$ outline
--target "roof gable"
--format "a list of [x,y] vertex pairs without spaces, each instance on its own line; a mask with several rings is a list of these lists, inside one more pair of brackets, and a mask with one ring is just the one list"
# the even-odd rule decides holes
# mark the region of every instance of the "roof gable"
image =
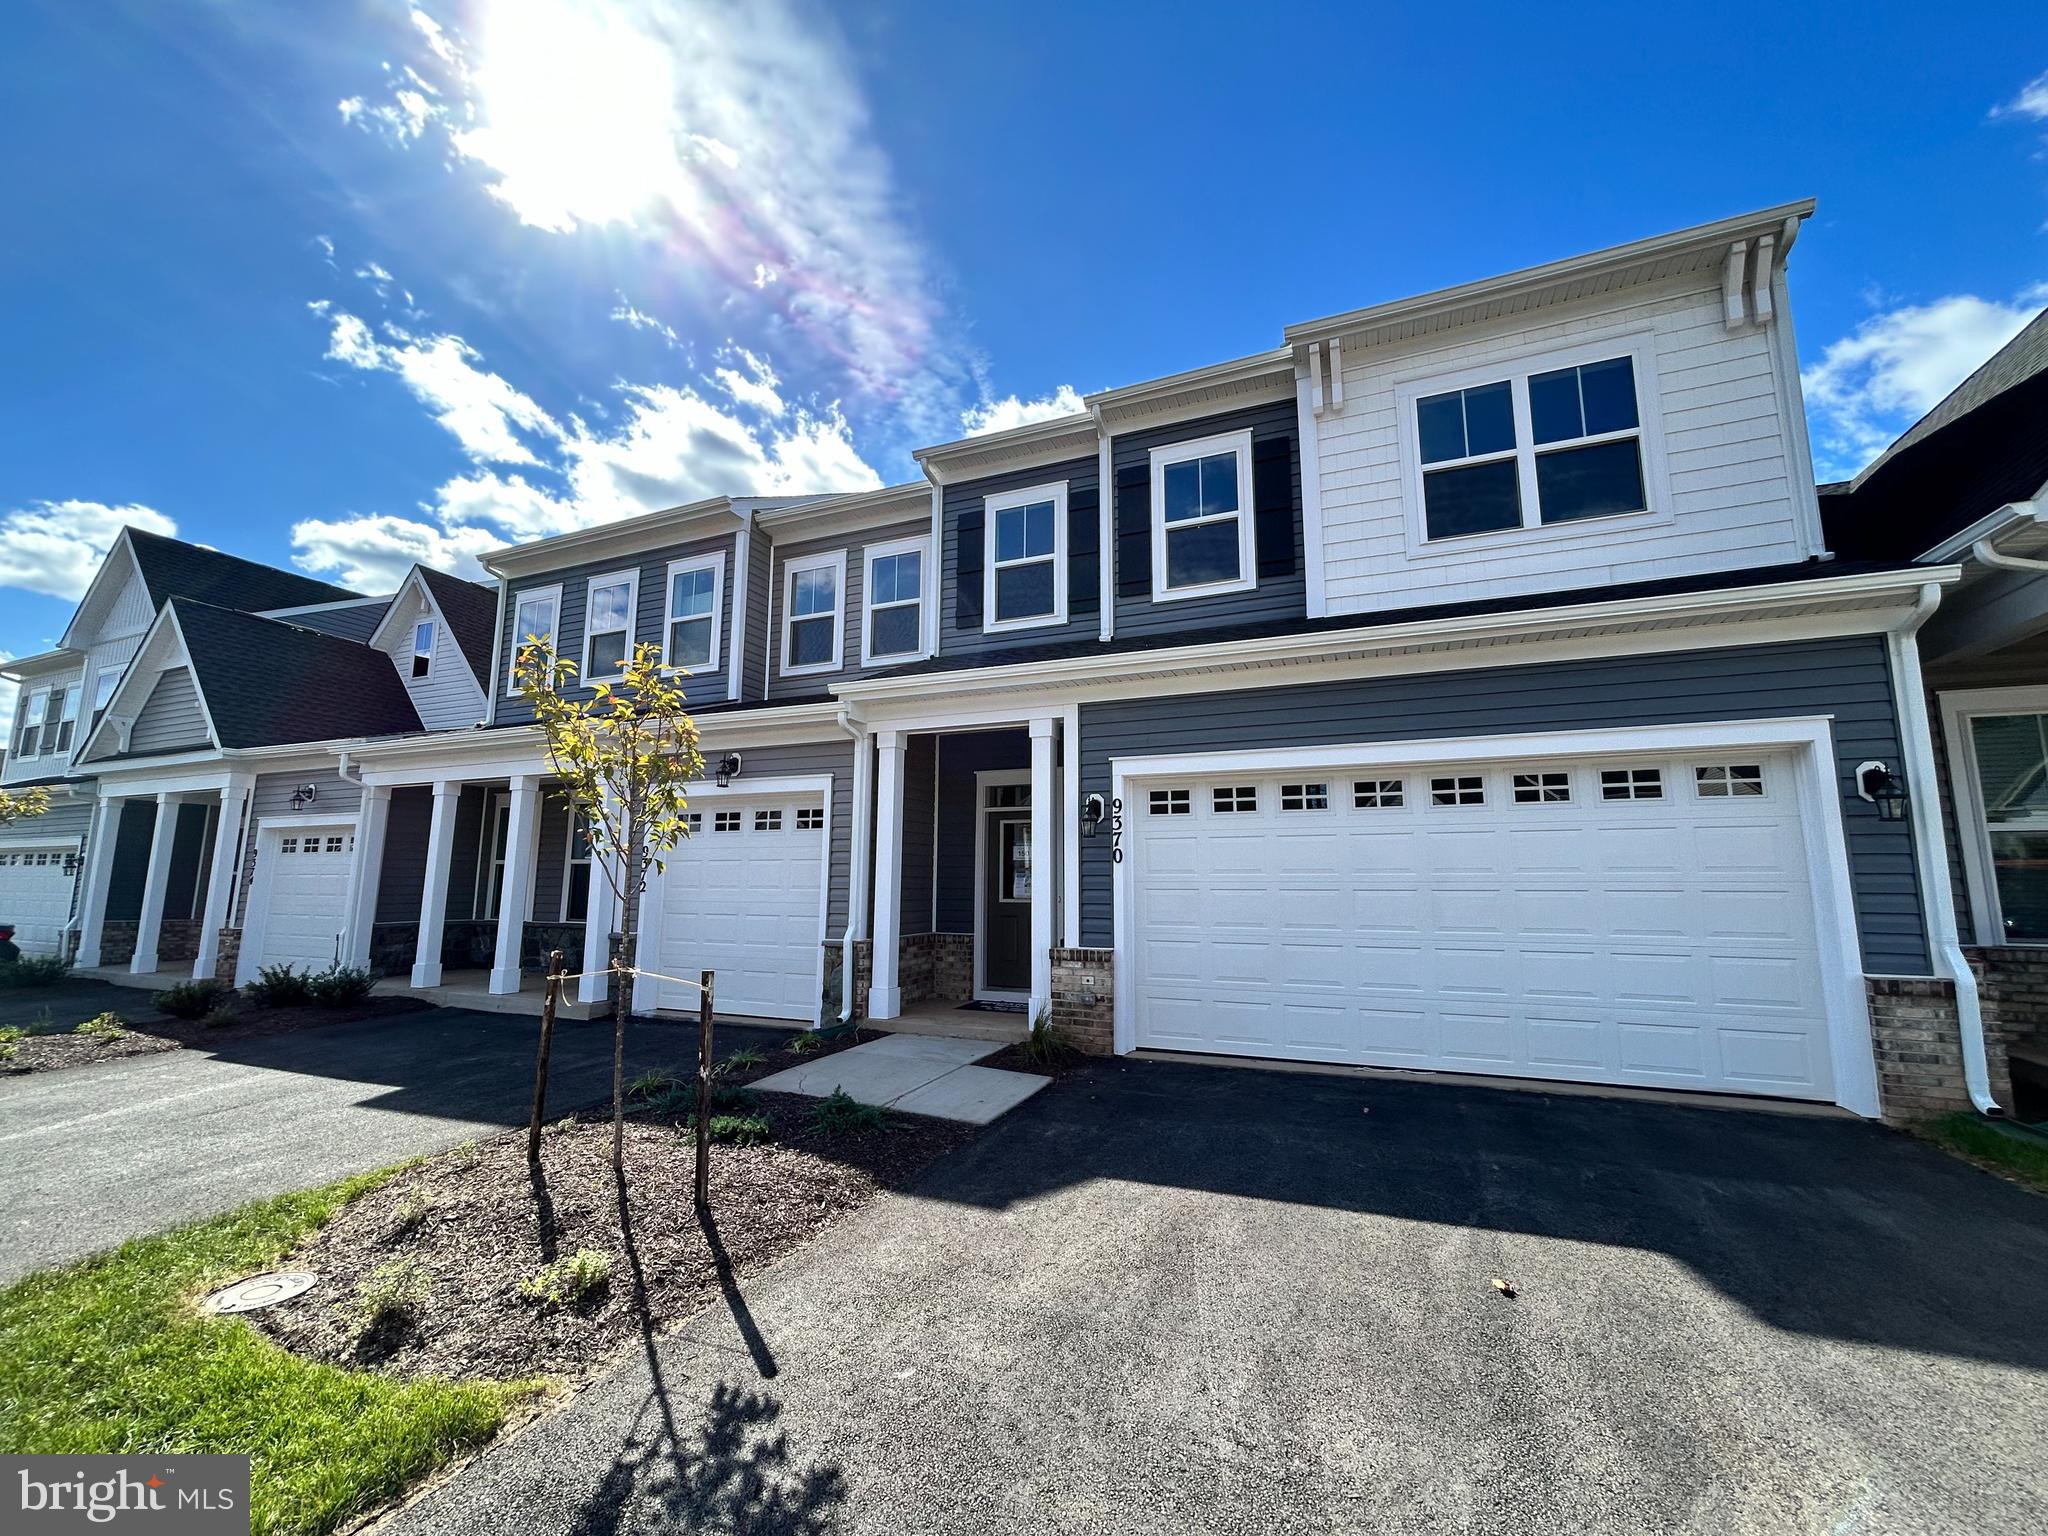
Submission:
[[362,596],[345,588],[165,536],[131,528],[124,531],[155,607],[176,596],[247,612],[350,600]]
[[388,656],[372,647],[281,621],[186,599],[172,599],[171,606],[219,744],[226,749],[418,732],[423,726]]
[[398,641],[392,627],[402,620],[409,621],[415,609],[407,600],[409,593],[416,594],[424,605],[437,613],[482,692],[488,698],[497,620],[496,586],[482,586],[415,563],[389,603],[384,619],[366,641],[370,645],[384,650]]

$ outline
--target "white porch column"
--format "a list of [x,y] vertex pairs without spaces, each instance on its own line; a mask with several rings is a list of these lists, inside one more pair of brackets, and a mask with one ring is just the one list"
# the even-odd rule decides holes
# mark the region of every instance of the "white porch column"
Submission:
[[86,849],[85,884],[80,907],[80,944],[74,962],[81,969],[101,966],[103,931],[121,815],[125,800],[117,797],[102,797],[97,802]]
[[[901,994],[898,979],[898,956],[901,906],[904,739],[900,732],[885,729],[877,734],[877,809],[875,831],[871,978],[868,1015],[877,1021],[901,1016]],[[859,901],[860,891],[849,889],[849,901]]]
[[156,813],[140,909],[135,950],[129,966],[132,974],[150,974],[158,969],[158,954],[180,798],[169,792],[160,792],[156,797]]
[[523,929],[532,896],[538,851],[540,780],[537,775],[517,775],[511,780],[505,874],[502,883],[495,959],[488,990],[494,994],[515,994],[520,988]]
[[212,978],[217,973],[221,929],[226,925],[241,866],[237,859],[243,814],[253,789],[253,779],[235,778],[223,789],[217,818],[199,941],[193,968],[194,979]]
[[1051,973],[1050,951],[1054,942],[1056,872],[1054,811],[1058,795],[1054,759],[1056,721],[1049,717],[1030,720],[1031,878],[1030,919],[1031,948],[1029,1017],[1033,1022],[1050,1003]]
[[366,786],[362,796],[350,882],[344,958],[348,967],[367,968],[370,962],[375,919],[393,787],[385,783]]
[[433,798],[415,959],[410,982],[413,988],[439,987],[442,977],[441,953],[443,941],[457,802],[462,786],[458,781],[437,781],[433,786]]

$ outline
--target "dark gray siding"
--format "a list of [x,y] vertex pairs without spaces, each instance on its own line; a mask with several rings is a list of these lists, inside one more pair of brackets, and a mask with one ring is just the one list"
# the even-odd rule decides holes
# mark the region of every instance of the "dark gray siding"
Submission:
[[544,787],[540,805],[540,822],[537,848],[532,919],[539,923],[555,923],[562,920],[561,905],[565,881],[570,809],[568,801],[554,785]]
[[279,621],[366,644],[381,622],[388,608],[389,598],[378,598],[340,608],[325,608],[308,612],[279,615]]
[[[1099,475],[1097,458],[1092,456],[947,486],[944,490],[940,599],[940,652],[958,654],[994,649],[1035,647],[1099,634]],[[1066,624],[984,634],[981,606],[986,497],[1061,481],[1067,482],[1069,525],[1067,534],[1069,618]],[[963,532],[967,541],[968,601],[964,614],[959,592]]]
[[[786,544],[775,548],[765,599],[767,632],[773,655],[766,698],[820,698],[831,685],[889,669],[885,667],[868,668],[861,664],[862,627],[865,621],[865,550],[869,544],[888,543],[915,537],[929,537],[929,520],[901,523],[840,538]],[[785,677],[781,674],[783,603],[787,564],[793,560],[843,550],[845,554],[845,591],[842,595],[842,663],[838,670]]]
[[900,931],[905,934],[933,932],[934,893],[935,803],[935,761],[937,738],[931,735],[916,735],[909,738],[905,748],[901,849],[902,865]]
[[[735,540],[731,534],[641,553],[637,558],[622,557],[565,568],[545,575],[522,578],[509,586],[499,640],[499,676],[492,681],[494,720],[498,725],[531,721],[531,708],[521,699],[505,696],[518,603],[522,594],[560,585],[561,599],[556,640],[558,654],[582,666],[585,610],[590,579],[630,569],[639,570],[634,643],[662,645],[667,607],[667,566],[675,560],[717,553],[726,555],[722,592],[720,667],[715,673],[693,675],[686,689],[693,704],[726,699],[726,646],[731,643],[732,551]],[[588,690],[578,687],[571,696],[588,697]]]
[[138,921],[157,811],[155,799],[130,799],[123,802],[120,813],[105,918],[111,921]]
[[203,913],[205,887],[209,876],[210,852],[206,832],[212,807],[204,803],[187,802],[178,805],[170,867],[166,885],[165,917],[174,920],[194,919]]
[[[1917,889],[1910,822],[1885,822],[1853,792],[1854,768],[1861,760],[1902,760],[1883,638],[1860,636],[1822,641],[1384,678],[1089,704],[1081,706],[1082,793],[1109,793],[1111,759],[1168,752],[1221,751],[1404,739],[1452,739],[1472,735],[1803,715],[1832,716],[1857,921],[1868,972],[1927,975],[1928,951]],[[1088,945],[1109,945],[1112,931],[1111,842],[1102,837],[1082,840],[1082,939]]]
[[390,800],[374,921],[379,923],[416,922],[420,913],[432,809],[432,791],[428,785],[394,787]]
[[[1117,580],[1115,626],[1117,634],[1164,633],[1305,616],[1298,421],[1292,399],[1116,437],[1112,440],[1112,467],[1116,478]],[[1155,604],[1151,597],[1150,551],[1151,545],[1150,455],[1154,448],[1250,429],[1253,438],[1258,584],[1248,591]]]
[[774,549],[767,535],[757,528],[749,540],[747,599],[743,645],[740,699],[757,700],[765,697],[766,669],[770,652],[767,613],[770,602],[770,583]]
[[484,823],[491,790],[484,785],[465,785],[457,798],[450,861],[450,880],[445,915],[450,921],[492,917],[496,914],[480,910],[485,890],[487,872],[482,865]]
[[[309,816],[332,815],[345,818],[356,814],[360,804],[361,786],[341,777],[336,769],[323,768],[290,773],[260,775],[256,781],[253,794],[254,810],[256,818],[299,814]],[[295,813],[289,801],[296,788],[309,784],[315,787],[314,802]]]
[[975,775],[981,771],[1028,768],[1030,761],[1030,740],[1025,730],[950,733],[941,739],[938,752],[938,860],[935,886],[936,932],[971,933],[974,928],[974,878],[977,825]]
[[189,668],[179,667],[164,670],[136,718],[130,733],[128,751],[131,755],[164,752],[209,744],[209,736],[199,696]]

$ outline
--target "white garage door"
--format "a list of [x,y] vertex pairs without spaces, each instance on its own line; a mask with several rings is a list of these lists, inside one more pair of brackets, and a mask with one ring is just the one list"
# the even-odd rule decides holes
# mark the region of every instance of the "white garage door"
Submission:
[[69,920],[75,882],[75,848],[67,846],[28,849],[12,848],[0,853],[0,924],[14,925],[14,942],[24,955],[48,956],[60,953]]
[[1446,766],[1135,781],[1130,792],[1136,1040],[1152,1048],[1831,1099],[1832,1083],[1812,898],[1791,760],[1763,755]]
[[[713,971],[719,1013],[810,1022],[818,1010],[826,833],[822,795],[715,801],[715,807],[692,813],[693,833],[669,858],[651,900],[650,934],[657,958],[650,968],[691,979],[707,968]],[[654,1006],[694,1013],[699,1005],[694,989],[660,982]]]
[[263,855],[271,864],[258,878],[268,889],[255,962],[258,966],[289,964],[300,970],[325,970],[336,962],[347,903],[354,836],[351,826],[303,827],[264,840]]

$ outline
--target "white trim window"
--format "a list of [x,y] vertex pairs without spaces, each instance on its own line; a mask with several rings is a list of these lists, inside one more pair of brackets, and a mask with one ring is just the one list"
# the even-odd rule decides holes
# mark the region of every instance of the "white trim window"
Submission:
[[21,720],[17,732],[14,756],[19,759],[28,759],[40,755],[39,745],[50,702],[49,689],[40,689],[32,693],[25,694],[20,709]]
[[593,868],[591,858],[590,824],[588,816],[582,807],[572,804],[566,807],[568,820],[564,875],[561,903],[561,920],[566,923],[587,921]]
[[922,536],[867,546],[864,553],[864,621],[862,633],[862,664],[873,665],[921,659],[926,654],[923,641],[923,600],[927,542]]
[[1247,590],[1257,585],[1253,513],[1252,436],[1248,430],[1152,449],[1150,458],[1152,598],[1158,602]]
[[720,553],[675,560],[667,568],[667,603],[662,656],[666,667],[687,672],[714,671],[719,665],[722,643],[721,626],[724,556]]
[[585,628],[581,677],[583,682],[614,681],[622,677],[632,653],[637,607],[638,571],[623,571],[592,578],[586,587]]
[[409,676],[414,680],[426,680],[431,677],[435,640],[435,623],[430,619],[422,619],[413,625]]
[[837,671],[842,664],[845,571],[846,555],[844,549],[788,561],[785,566],[781,672],[787,676]]
[[1941,701],[1958,825],[1978,944],[2048,945],[2048,689],[2023,687],[1944,694]]
[[516,681],[518,657],[529,641],[538,640],[553,642],[558,628],[562,589],[559,585],[519,592],[513,599],[513,620],[506,688],[507,696],[516,696],[518,691]]
[[1555,531],[1580,522],[1655,513],[1659,445],[1646,403],[1656,399],[1652,349],[1647,341],[1614,340],[1523,362],[1518,368],[1488,367],[1402,385],[1397,394],[1414,541],[1438,547],[1469,539]]
[[100,668],[95,677],[91,724],[96,726],[108,707],[122,677],[124,666],[119,664]]
[[1062,481],[986,497],[984,502],[983,631],[1001,632],[1065,623],[1067,615],[1067,483]]

